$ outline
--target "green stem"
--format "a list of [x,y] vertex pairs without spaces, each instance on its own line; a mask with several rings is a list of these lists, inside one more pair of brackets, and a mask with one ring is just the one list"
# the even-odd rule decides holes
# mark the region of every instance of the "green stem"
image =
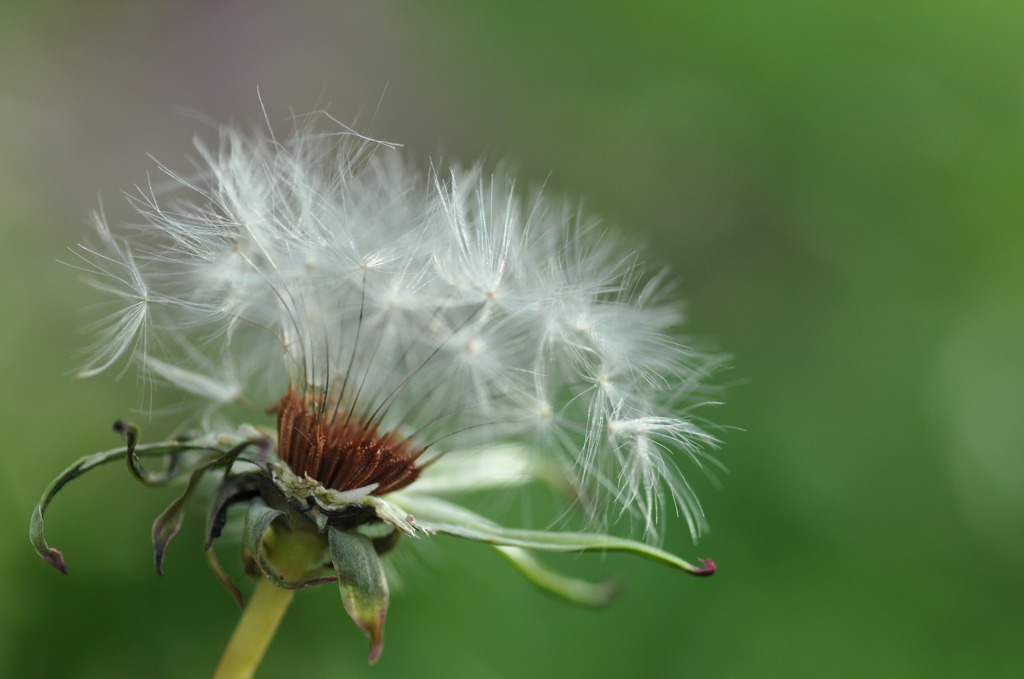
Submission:
[[[255,673],[296,591],[279,588],[265,577],[261,577],[225,649],[212,679],[250,679]],[[271,559],[281,575],[293,580],[301,580],[309,570],[310,563],[324,552],[325,542],[321,536],[302,531],[274,531],[267,539],[265,547],[271,549]]]

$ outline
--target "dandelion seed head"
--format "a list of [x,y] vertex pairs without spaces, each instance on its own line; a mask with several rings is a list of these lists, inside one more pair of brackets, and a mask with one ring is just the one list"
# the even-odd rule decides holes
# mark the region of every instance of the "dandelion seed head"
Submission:
[[198,160],[187,175],[158,167],[177,187],[167,194],[146,186],[130,197],[142,224],[111,227],[101,215],[95,221],[98,243],[79,247],[80,265],[118,307],[103,320],[100,340],[81,374],[89,376],[131,360],[151,378],[201,398],[210,410],[235,401],[276,404],[281,455],[299,478],[305,474],[342,493],[372,486],[381,495],[415,482],[425,461],[483,446],[528,448],[568,470],[580,497],[606,499],[592,504],[595,518],[632,515],[652,537],[667,508],[683,516],[695,537],[704,527],[703,512],[679,465],[700,468],[715,440],[692,416],[714,361],[673,338],[682,313],[666,293],[665,275],[648,276],[623,242],[569,204],[537,192],[525,196],[504,170],[486,171],[483,166],[419,172],[393,147],[354,134],[318,132],[310,121],[285,140],[225,127],[215,147],[197,143]]

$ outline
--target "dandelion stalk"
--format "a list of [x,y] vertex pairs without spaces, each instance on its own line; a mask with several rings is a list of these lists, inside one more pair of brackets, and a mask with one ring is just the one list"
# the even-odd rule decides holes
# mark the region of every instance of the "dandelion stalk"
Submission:
[[[296,590],[278,587],[267,578],[261,577],[225,649],[212,679],[247,679],[253,677],[293,597]],[[324,551],[324,541],[317,535],[303,531],[281,531],[274,534],[271,560],[281,575],[294,580],[301,580],[309,570],[312,562]]]

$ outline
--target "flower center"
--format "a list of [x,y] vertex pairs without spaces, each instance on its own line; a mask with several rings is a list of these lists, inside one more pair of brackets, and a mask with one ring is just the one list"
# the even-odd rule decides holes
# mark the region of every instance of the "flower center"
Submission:
[[415,464],[423,449],[413,446],[410,440],[395,432],[380,433],[379,423],[366,423],[336,401],[329,398],[311,398],[309,394],[301,395],[290,387],[276,408],[279,455],[298,476],[306,475],[325,486],[341,491],[377,484],[372,494],[382,495],[409,485],[418,477],[421,469]]

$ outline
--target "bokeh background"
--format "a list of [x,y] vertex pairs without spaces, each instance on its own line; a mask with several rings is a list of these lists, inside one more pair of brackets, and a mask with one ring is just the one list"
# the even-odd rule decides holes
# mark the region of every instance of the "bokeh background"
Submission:
[[70,486],[51,508],[49,538],[67,554],[72,575],[63,578],[36,558],[27,541],[27,516],[46,483],[77,456],[118,444],[108,424],[139,404],[132,376],[71,380],[87,337],[79,329],[96,297],[60,259],[85,233],[88,214],[102,201],[111,220],[131,218],[121,194],[156,168],[146,153],[181,168],[194,134],[210,136],[209,119],[261,125],[260,93],[269,119],[287,129],[287,115],[322,108],[378,137],[401,142],[415,161],[512,160],[526,182],[583,199],[587,210],[636,235],[654,261],[671,266],[689,303],[689,332],[734,354],[731,371],[719,375],[729,402],[710,416],[726,426],[722,487],[696,479],[714,531],[694,547],[682,526],[670,528],[666,546],[689,557],[714,556],[720,574],[698,581],[646,561],[594,556],[556,560],[571,571],[618,577],[628,589],[614,607],[600,612],[572,608],[533,590],[488,550],[440,537],[435,556],[394,595],[382,661],[368,668],[365,640],[344,615],[333,587],[300,593],[258,676],[389,677],[1016,677],[1024,664],[1024,295],[1024,3],[1014,2],[741,0],[607,3],[354,2],[166,1],[0,3],[0,587],[0,677],[196,677],[209,675],[238,614],[201,556],[201,517],[194,517],[172,547],[163,579],[152,573],[148,525],[175,493],[144,490],[114,466]]

